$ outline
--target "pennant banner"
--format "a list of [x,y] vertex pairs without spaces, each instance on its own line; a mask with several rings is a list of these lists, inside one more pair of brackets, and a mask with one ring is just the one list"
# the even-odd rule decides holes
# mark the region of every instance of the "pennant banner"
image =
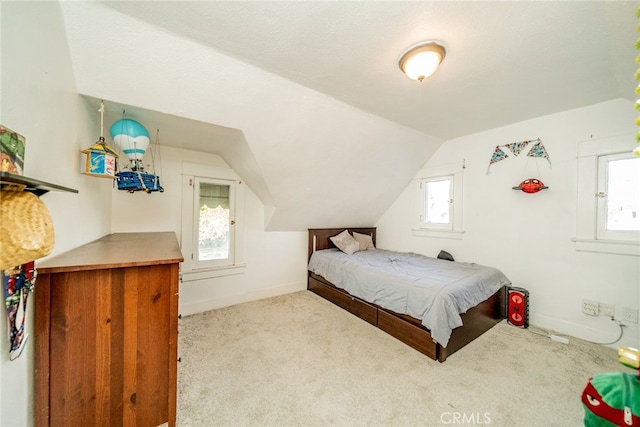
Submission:
[[527,155],[529,157],[537,157],[546,158],[550,165],[551,163],[549,157],[549,155],[546,149],[540,140],[539,139],[529,151]]
[[505,159],[509,157],[507,153],[506,153],[498,146],[497,145],[490,161],[490,164],[498,162]]
[[526,148],[530,141],[521,141],[523,142],[518,142],[509,144],[507,145],[510,151],[516,156],[517,156]]
[[539,157],[546,158],[550,165],[551,164],[548,153],[546,149],[539,138],[535,140],[529,140],[496,146],[489,163],[487,173],[488,175],[491,165],[507,158],[510,156],[504,151],[507,150],[515,156],[517,156],[524,151],[531,144],[533,144],[526,155],[529,157]]

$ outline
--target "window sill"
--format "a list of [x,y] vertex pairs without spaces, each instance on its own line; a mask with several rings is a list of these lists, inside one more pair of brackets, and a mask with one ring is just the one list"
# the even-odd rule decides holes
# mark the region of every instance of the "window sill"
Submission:
[[213,278],[233,275],[244,274],[246,269],[246,264],[238,264],[236,265],[213,268],[187,271],[181,273],[181,282],[185,282],[194,281]]
[[414,236],[421,237],[428,237],[437,238],[454,239],[461,240],[465,232],[462,230],[449,230],[427,229],[423,229],[413,228],[411,231]]
[[627,255],[640,256],[640,243],[633,241],[623,241],[601,240],[578,238],[573,238],[572,241],[575,242],[577,251],[582,251],[604,253]]

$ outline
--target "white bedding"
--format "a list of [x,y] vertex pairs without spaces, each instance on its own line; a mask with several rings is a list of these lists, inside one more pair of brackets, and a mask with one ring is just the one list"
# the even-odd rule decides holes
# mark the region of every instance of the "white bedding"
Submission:
[[462,325],[461,314],[487,299],[503,286],[512,284],[499,269],[471,263],[453,262],[411,253],[404,253],[378,249],[358,252],[348,255],[337,249],[326,249],[313,252],[308,267],[309,271],[322,276],[337,287],[345,290],[352,295],[397,313],[406,314],[421,320],[436,341],[446,348],[453,329]]

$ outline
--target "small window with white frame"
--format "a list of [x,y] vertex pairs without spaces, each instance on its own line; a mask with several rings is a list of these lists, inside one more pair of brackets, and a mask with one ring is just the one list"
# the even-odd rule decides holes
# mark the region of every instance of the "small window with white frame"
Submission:
[[640,256],[640,159],[633,156],[632,151],[635,145],[635,134],[622,134],[608,137],[583,141],[578,145],[577,207],[576,236],[573,240],[576,244],[576,250],[585,251]]
[[194,177],[194,215],[193,224],[195,229],[193,235],[198,237],[194,240],[192,249],[194,269],[234,265],[234,253],[235,197],[236,181]]
[[182,221],[181,246],[185,259],[181,266],[182,282],[243,273],[245,269],[243,244],[244,238],[244,184],[231,168],[196,164],[183,162]]
[[422,179],[420,184],[421,196],[420,227],[428,229],[449,230],[453,230],[454,206],[454,176],[451,175]]
[[607,240],[623,240],[638,241],[640,237],[640,158],[633,156],[631,152],[598,156],[598,190],[596,194],[597,200],[597,229],[596,238]]

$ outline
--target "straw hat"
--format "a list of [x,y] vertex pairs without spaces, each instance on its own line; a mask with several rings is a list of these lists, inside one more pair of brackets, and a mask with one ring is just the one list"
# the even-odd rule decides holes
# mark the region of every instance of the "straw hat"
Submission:
[[26,191],[0,191],[0,270],[5,270],[48,255],[53,250],[55,238],[52,220],[45,204],[35,195]]

